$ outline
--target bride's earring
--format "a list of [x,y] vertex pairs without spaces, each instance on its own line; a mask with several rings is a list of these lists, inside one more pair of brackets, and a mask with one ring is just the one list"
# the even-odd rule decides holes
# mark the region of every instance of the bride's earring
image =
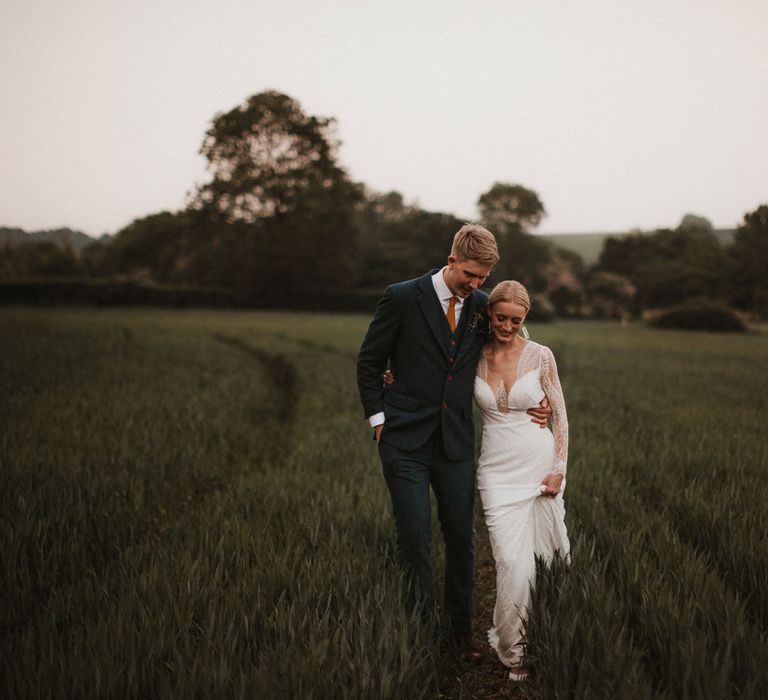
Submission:
[[521,325],[520,333],[524,339],[528,340],[530,337],[527,327],[524,324],[522,327]]

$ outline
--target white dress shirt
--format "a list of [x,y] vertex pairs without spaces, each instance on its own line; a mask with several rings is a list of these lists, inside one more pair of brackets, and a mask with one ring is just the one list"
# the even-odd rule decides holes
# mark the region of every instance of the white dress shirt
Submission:
[[[454,295],[450,290],[444,280],[444,273],[448,267],[445,267],[433,275],[432,280],[433,286],[443,309],[443,313],[447,313],[450,300]],[[464,301],[462,297],[457,296],[457,300],[455,306],[455,316],[457,324],[460,316]]]

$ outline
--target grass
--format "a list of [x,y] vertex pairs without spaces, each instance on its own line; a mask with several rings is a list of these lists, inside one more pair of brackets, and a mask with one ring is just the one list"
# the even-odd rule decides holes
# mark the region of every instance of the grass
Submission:
[[[393,557],[388,496],[356,396],[354,357],[368,318],[341,315],[145,310],[30,309],[9,307],[0,310],[0,695],[8,697],[422,697],[641,698],[764,697],[768,691],[768,577],[766,408],[768,337],[763,331],[742,336],[664,331],[599,323],[559,323],[531,328],[534,338],[554,348],[570,410],[571,444],[566,504],[573,564],[541,571],[529,632],[532,680],[510,691],[490,650],[480,667],[454,666],[438,649],[407,603]],[[478,511],[477,641],[488,627],[493,599],[493,562]]]

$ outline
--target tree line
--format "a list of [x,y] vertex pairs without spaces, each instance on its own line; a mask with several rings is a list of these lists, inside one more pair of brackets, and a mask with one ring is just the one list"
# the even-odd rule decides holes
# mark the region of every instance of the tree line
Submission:
[[[449,214],[428,211],[406,202],[400,192],[377,193],[351,178],[339,159],[335,119],[306,114],[298,101],[277,91],[260,92],[227,112],[215,115],[199,149],[207,160],[210,179],[194,189],[182,211],[157,213],[137,219],[116,234],[80,250],[41,243],[31,247],[5,243],[0,249],[0,280],[41,277],[131,280],[138,284],[214,291],[247,306],[289,306],[351,308],[366,307],[391,282],[423,274],[443,261],[454,233],[464,222]],[[477,219],[496,234],[502,259],[490,282],[511,278],[521,280],[534,294],[537,314],[583,317],[631,318],[648,309],[668,308],[688,299],[709,299],[757,316],[768,317],[768,205],[747,214],[731,245],[720,246],[707,219],[690,214],[674,229],[607,239],[597,265],[586,267],[578,254],[556,247],[531,233],[547,213],[538,193],[520,184],[497,182],[477,199]]]

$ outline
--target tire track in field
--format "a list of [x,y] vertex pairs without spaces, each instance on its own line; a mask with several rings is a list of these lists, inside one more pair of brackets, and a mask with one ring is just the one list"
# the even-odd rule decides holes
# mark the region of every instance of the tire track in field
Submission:
[[345,351],[326,343],[304,339],[298,339],[284,333],[275,332],[262,334],[284,342],[293,344],[306,350],[312,350],[331,354],[349,361],[356,363],[357,359],[357,352],[351,352]]
[[238,338],[214,333],[215,340],[239,351],[257,360],[266,369],[266,376],[271,385],[268,389],[268,394],[272,403],[274,419],[278,422],[281,428],[290,430],[295,418],[295,410],[298,398],[298,377],[295,367],[283,355],[270,353],[249,345]]

